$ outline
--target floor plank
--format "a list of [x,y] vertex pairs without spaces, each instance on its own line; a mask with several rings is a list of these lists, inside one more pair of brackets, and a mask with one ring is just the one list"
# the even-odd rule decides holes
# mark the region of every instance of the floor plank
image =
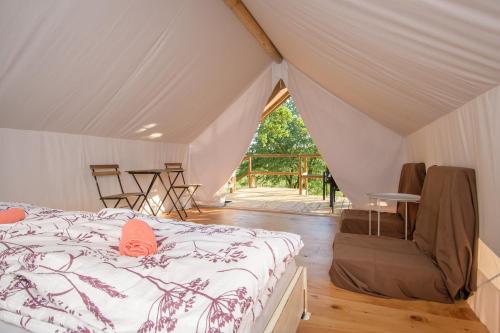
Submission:
[[[234,209],[241,209],[290,213],[298,214],[331,215],[332,212],[328,200],[324,200],[321,195],[300,195],[298,189],[282,188],[257,187],[255,188],[242,188],[226,196],[227,203],[227,207]],[[340,215],[343,209],[349,208],[350,204],[349,200],[345,197],[337,195],[334,206],[334,215]]]
[[337,225],[334,217],[300,215],[230,209],[205,209],[203,214],[190,213],[190,221],[205,224],[224,224],[252,228],[260,228],[297,233],[301,235],[305,245],[296,261],[308,268],[308,285],[310,310],[312,314],[310,320],[301,322],[298,333],[305,333],[402,332],[434,332],[438,333],[457,332],[489,332],[477,318],[466,302],[461,302],[454,304],[445,304],[423,301],[410,301],[381,298],[355,293],[335,287],[330,281],[328,273],[332,258],[332,244]]

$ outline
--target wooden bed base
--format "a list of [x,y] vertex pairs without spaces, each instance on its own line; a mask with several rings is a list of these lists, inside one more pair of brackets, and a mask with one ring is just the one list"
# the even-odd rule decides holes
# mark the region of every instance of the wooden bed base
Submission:
[[307,305],[307,271],[305,267],[299,265],[290,283],[285,291],[281,300],[276,308],[263,333],[287,333],[296,332],[301,319],[304,320],[308,320],[310,316]]

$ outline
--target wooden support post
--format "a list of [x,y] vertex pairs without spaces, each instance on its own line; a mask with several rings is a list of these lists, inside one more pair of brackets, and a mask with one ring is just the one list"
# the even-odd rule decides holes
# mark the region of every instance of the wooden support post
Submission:
[[302,161],[302,157],[300,156],[298,156],[298,179],[299,185],[298,183],[299,189],[299,195],[302,195]]
[[[308,157],[306,157],[308,156],[304,157],[304,170],[305,168],[304,172],[307,176],[308,172]],[[305,178],[305,183],[306,195],[308,195],[308,177]]]
[[249,188],[252,188],[252,176],[253,178],[252,171],[252,158],[250,155],[248,158],[248,174],[247,176],[248,180],[248,184]]

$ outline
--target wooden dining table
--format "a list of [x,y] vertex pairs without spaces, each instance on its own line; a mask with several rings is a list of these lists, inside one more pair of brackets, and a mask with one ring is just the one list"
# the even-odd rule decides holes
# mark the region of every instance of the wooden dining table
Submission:
[[[145,193],[145,197],[139,206],[146,205],[150,208],[151,212],[154,216],[157,216],[167,198],[169,198],[174,208],[181,219],[181,220],[185,220],[185,215],[187,218],[187,213],[181,204],[180,210],[175,203],[178,201],[177,195],[173,189],[173,185],[177,179],[184,171],[182,168],[175,169],[173,168],[165,169],[167,168],[161,168],[159,169],[131,170],[125,171],[130,174],[131,174],[134,180],[142,192]],[[157,179],[166,191],[166,193],[155,211],[149,200],[149,196]],[[152,176],[151,180],[145,192],[137,178],[138,175],[148,175]],[[169,174],[168,181],[167,184],[162,177],[161,174]],[[170,174],[175,174],[172,182]],[[175,197],[176,195],[176,201],[172,196],[172,191]],[[181,210],[184,214],[184,217],[181,212]]]

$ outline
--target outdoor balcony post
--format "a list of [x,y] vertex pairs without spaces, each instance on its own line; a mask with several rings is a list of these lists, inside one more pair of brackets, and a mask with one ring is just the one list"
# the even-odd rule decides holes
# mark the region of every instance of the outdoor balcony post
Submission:
[[298,155],[298,177],[299,195],[302,195],[302,164],[301,166],[302,159],[300,155]]
[[305,180],[305,186],[304,186],[306,191],[306,195],[308,195],[308,176],[307,178],[308,172],[308,158],[306,155],[304,158],[304,174],[306,175]]
[[255,187],[254,186],[253,182],[252,167],[252,156],[248,156],[248,174],[247,176],[248,180],[248,184],[249,188]]

